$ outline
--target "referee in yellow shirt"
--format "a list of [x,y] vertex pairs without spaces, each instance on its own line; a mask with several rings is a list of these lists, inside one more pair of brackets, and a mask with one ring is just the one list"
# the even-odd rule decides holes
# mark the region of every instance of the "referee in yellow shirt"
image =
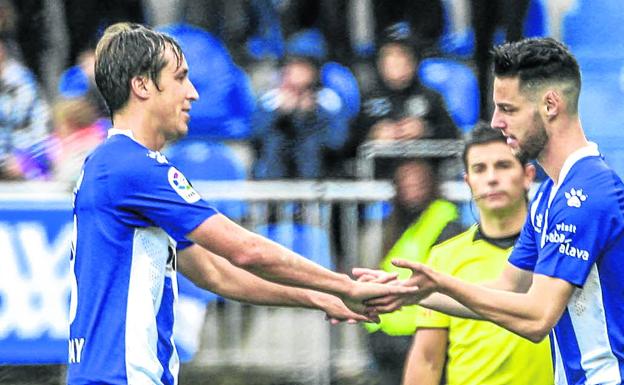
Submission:
[[[465,169],[465,180],[469,186],[481,220],[465,232],[433,248],[427,262],[435,269],[471,282],[483,282],[495,280],[502,271],[527,215],[527,191],[535,175],[535,167],[515,158],[501,133],[484,125],[477,128],[467,140],[463,158]],[[535,344],[489,322],[457,318],[419,307],[416,319],[416,331],[406,363],[403,378],[403,385],[439,385],[444,374],[446,385],[553,385],[552,366],[548,339]]]

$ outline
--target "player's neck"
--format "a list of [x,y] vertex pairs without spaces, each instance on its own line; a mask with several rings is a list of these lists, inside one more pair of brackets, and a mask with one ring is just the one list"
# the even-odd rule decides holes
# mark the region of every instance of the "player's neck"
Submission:
[[575,117],[558,126],[552,127],[549,131],[549,139],[547,144],[537,160],[547,174],[555,183],[559,183],[559,177],[565,161],[574,152],[590,144],[585,136],[578,117]]
[[508,209],[504,210],[499,210],[495,212],[490,212],[480,211],[480,227],[483,234],[490,238],[503,238],[511,236],[520,232],[526,218],[527,207],[525,201],[522,204],[514,205]]
[[115,128],[122,130],[128,130],[132,132],[132,137],[138,142],[149,149],[157,151],[161,150],[165,143],[165,139],[163,135],[158,133],[153,122],[149,118],[146,114],[134,113],[127,109],[122,109],[113,116],[113,124]]

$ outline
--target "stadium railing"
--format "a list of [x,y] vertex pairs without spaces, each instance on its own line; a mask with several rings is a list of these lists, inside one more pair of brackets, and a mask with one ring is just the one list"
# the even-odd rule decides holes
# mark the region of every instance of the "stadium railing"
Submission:
[[[64,363],[67,357],[68,258],[71,238],[71,195],[62,184],[31,183],[0,183],[0,338],[0,362],[11,364],[29,364]],[[198,317],[203,328],[194,331],[199,342],[196,353],[183,373],[234,368],[261,368],[311,384],[327,384],[337,376],[361,373],[370,362],[364,345],[362,328],[352,325],[330,326],[321,312],[311,310],[258,307],[225,300],[211,301],[205,312],[193,313],[193,306],[178,317]],[[382,216],[362,216],[365,206],[390,201],[395,194],[392,184],[385,181],[364,180],[360,181],[257,181],[195,182],[194,186],[206,200],[244,200],[250,209],[240,223],[250,229],[265,229],[267,234],[281,234],[281,241],[296,248],[310,243],[321,246],[301,249],[311,258],[345,272],[356,266],[375,266],[380,257],[383,239]],[[467,200],[470,194],[460,181],[443,184],[443,192],[454,200]],[[289,233],[303,235],[299,241],[285,239]],[[271,224],[278,224],[273,230],[267,228]],[[327,244],[331,259],[327,262]],[[306,226],[315,230],[302,231]]]

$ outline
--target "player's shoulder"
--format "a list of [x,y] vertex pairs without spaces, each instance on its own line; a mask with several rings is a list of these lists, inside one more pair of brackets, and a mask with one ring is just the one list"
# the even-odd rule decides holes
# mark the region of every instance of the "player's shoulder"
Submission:
[[602,157],[596,156],[580,159],[565,177],[560,186],[561,194],[559,194],[559,201],[569,207],[580,208],[583,206],[594,209],[603,208],[610,208],[611,205],[620,205],[621,198],[624,194],[624,185],[618,175],[608,165]]
[[98,170],[98,174],[104,171],[111,178],[117,180],[122,184],[124,180],[132,183],[140,182],[146,178],[158,167],[169,166],[169,163],[166,157],[157,151],[150,150],[126,135],[113,135],[98,147],[89,157],[88,163],[91,168]]
[[473,242],[477,228],[475,224],[468,229],[438,244],[433,247],[431,253],[446,253],[450,250],[463,247]]

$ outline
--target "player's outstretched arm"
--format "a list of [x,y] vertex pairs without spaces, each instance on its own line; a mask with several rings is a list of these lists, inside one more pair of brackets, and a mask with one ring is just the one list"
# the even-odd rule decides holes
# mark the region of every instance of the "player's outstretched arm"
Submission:
[[200,287],[230,299],[260,305],[312,308],[322,310],[330,317],[339,321],[345,321],[349,320],[358,321],[379,322],[376,316],[368,317],[353,311],[346,307],[340,299],[332,295],[312,290],[291,287],[269,282],[233,265],[225,259],[197,245],[193,245],[178,252],[178,270]]
[[[403,283],[407,285],[419,286],[423,292],[434,292],[446,295],[457,301],[484,319],[489,320],[515,333],[535,342],[542,340],[550,331],[562,314],[572,294],[574,286],[566,281],[556,278],[535,274],[530,287],[526,293],[511,292],[468,283],[454,277],[437,272],[427,266],[403,260],[396,260],[392,263],[398,267],[408,268],[412,270],[412,276]],[[445,309],[436,308],[435,301],[425,300],[419,303],[425,307],[444,312]],[[380,299],[368,301],[374,306]],[[408,298],[415,295],[406,295]]]
[[268,239],[249,231],[233,222],[221,214],[216,214],[207,219],[188,235],[189,239],[220,256],[224,257],[234,265],[272,282],[293,286],[302,287],[324,292],[335,295],[342,299],[350,306],[368,299],[393,294],[402,294],[413,293],[418,290],[412,287],[356,282],[346,275],[331,271],[320,266],[284,247]]

